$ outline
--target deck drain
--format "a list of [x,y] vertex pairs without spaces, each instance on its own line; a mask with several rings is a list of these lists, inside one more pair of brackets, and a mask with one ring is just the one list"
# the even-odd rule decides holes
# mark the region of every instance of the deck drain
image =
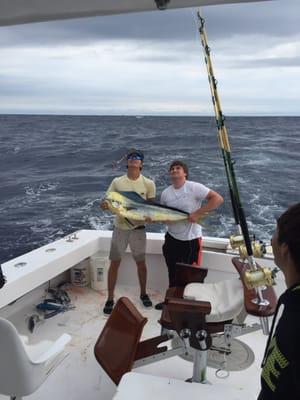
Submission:
[[21,268],[27,265],[27,263],[25,262],[18,262],[20,263],[16,263],[14,266],[14,267],[19,268]]
[[56,251],[56,248],[49,248],[45,250],[45,252],[50,253]]

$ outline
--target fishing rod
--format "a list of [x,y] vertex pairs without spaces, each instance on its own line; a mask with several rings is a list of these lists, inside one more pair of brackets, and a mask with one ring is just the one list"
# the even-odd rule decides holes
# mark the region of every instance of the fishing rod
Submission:
[[[199,12],[197,12],[201,41],[204,51],[208,77],[216,119],[216,123],[218,130],[218,137],[219,143],[222,153],[229,189],[233,212],[238,231],[239,236],[231,236],[230,241],[232,248],[238,248],[243,262],[237,264],[233,262],[243,282],[244,287],[248,290],[245,299],[245,307],[248,313],[260,316],[263,332],[268,335],[269,331],[267,316],[274,314],[276,302],[276,295],[273,287],[278,269],[276,268],[272,270],[266,267],[262,267],[256,264],[254,257],[262,257],[265,252],[265,245],[255,240],[255,238],[251,241],[246,218],[242,204],[236,179],[234,167],[234,162],[231,157],[231,152],[227,130],[225,124],[225,118],[222,112],[219,95],[217,89],[217,81],[213,71],[212,62],[205,29],[205,21]],[[260,307],[253,312],[251,303]],[[248,265],[244,262],[247,258]],[[263,289],[265,291],[263,296]]]
[[243,243],[245,246],[245,251],[243,255],[247,258],[251,268],[254,269],[258,269],[254,260],[254,256],[262,255],[260,250],[262,246],[261,244],[251,240],[249,233],[248,226],[244,210],[240,196],[234,168],[234,162],[231,156],[231,150],[225,122],[225,118],[222,111],[220,100],[217,88],[217,81],[214,74],[211,56],[211,51],[208,45],[207,37],[205,27],[205,21],[199,10],[197,13],[199,30],[201,41],[204,51],[209,83],[211,92],[213,106],[215,111],[216,123],[218,131],[218,139],[222,154],[229,190],[233,214],[237,230],[239,236],[233,237],[231,241],[232,247],[240,247]]

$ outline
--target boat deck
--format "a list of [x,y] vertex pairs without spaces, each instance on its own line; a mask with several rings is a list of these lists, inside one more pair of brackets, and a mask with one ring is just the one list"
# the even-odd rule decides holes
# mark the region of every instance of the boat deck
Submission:
[[[31,344],[45,339],[52,340],[65,332],[71,335],[72,339],[68,347],[69,354],[44,383],[34,394],[25,398],[29,400],[37,400],[64,399],[81,400],[85,398],[91,400],[100,400],[112,399],[116,392],[116,387],[96,362],[93,352],[94,344],[107,319],[101,312],[106,298],[106,292],[97,292],[91,289],[71,286],[68,292],[76,309],[60,314],[37,325],[32,334],[27,330],[27,318],[35,311],[33,306],[29,305],[8,317],[16,326],[20,334],[28,336]],[[207,376],[209,383],[233,387],[240,392],[239,400],[245,399],[249,400],[257,398],[260,382],[260,365],[267,337],[260,330],[242,336],[238,339],[250,346],[255,356],[255,361],[249,368],[236,372],[230,372],[229,378],[223,379],[216,377],[216,369],[208,368]],[[183,381],[192,376],[192,363],[178,356],[135,369],[135,372],[163,377],[178,379]],[[157,322],[161,313],[153,308],[145,309],[140,302],[138,288],[122,287],[117,288],[116,297],[125,296],[129,297],[144,316],[148,318],[148,322],[144,328],[143,339],[149,338],[160,334],[160,326]],[[162,300],[162,293],[149,291],[154,304]],[[259,322],[258,319],[250,319],[250,323]],[[0,395],[0,400],[8,398]],[[228,399],[225,395],[222,399]]]

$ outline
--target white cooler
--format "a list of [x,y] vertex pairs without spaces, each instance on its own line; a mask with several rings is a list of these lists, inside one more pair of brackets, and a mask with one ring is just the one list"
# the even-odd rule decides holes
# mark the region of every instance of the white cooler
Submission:
[[101,290],[105,290],[107,287],[107,275],[110,262],[108,258],[108,254],[104,252],[98,252],[91,256],[90,259],[90,267],[91,285],[92,289],[99,291]]

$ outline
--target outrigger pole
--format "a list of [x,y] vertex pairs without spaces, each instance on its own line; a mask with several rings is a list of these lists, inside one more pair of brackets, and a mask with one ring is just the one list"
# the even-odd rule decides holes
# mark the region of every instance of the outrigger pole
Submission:
[[197,12],[201,41],[205,55],[205,62],[207,69],[209,82],[216,119],[216,123],[218,131],[218,138],[224,163],[231,201],[232,208],[236,226],[237,226],[238,235],[242,235],[246,249],[248,262],[252,268],[257,268],[253,257],[253,251],[247,223],[239,192],[234,169],[234,162],[231,157],[231,150],[225,122],[225,118],[222,112],[220,100],[217,88],[217,81],[214,74],[211,57],[210,53],[211,53],[210,49],[208,45],[204,19],[199,12]]

